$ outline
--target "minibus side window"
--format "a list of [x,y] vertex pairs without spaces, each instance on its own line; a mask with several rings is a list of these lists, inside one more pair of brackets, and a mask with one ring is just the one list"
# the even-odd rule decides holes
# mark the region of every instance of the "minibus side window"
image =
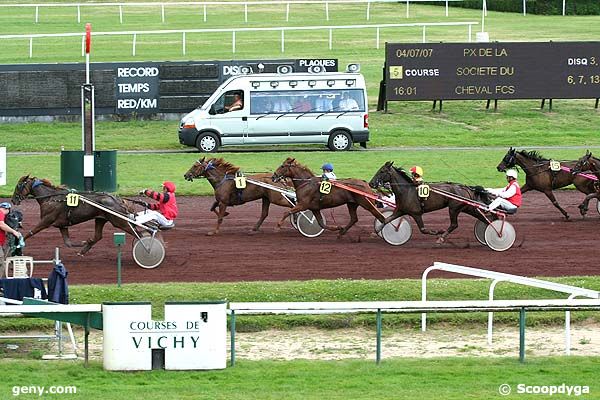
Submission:
[[235,90],[226,92],[215,101],[211,107],[210,114],[221,114],[229,112],[237,111],[243,109],[244,105],[243,96],[243,91],[239,90]]

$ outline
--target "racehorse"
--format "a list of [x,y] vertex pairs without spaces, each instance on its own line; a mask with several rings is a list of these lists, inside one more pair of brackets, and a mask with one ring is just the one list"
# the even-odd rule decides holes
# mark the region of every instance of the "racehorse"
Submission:
[[[417,224],[421,233],[431,235],[440,235],[437,243],[443,243],[448,235],[458,227],[458,216],[462,211],[488,224],[489,222],[477,208],[464,202],[458,201],[442,195],[431,190],[427,198],[419,198],[417,187],[413,182],[412,177],[402,169],[394,166],[392,161],[388,161],[378,170],[369,183],[372,188],[379,188],[385,184],[389,184],[395,196],[396,207],[392,215],[386,218],[384,223],[388,223],[403,215],[410,215]],[[431,183],[429,187],[481,203],[489,204],[492,200],[491,194],[487,192],[481,187],[472,187],[455,183]],[[445,230],[435,230],[425,228],[422,217],[424,213],[446,208],[449,208],[450,226]]]
[[[51,226],[58,228],[67,247],[82,247],[78,254],[83,255],[102,239],[102,233],[104,225],[109,222],[115,227],[133,235],[135,234],[127,221],[83,202],[74,208],[66,205],[66,195],[71,192],[64,186],[54,186],[48,179],[40,179],[27,175],[20,178],[16,186],[11,201],[17,206],[24,200],[29,197],[36,199],[40,207],[40,222],[31,230],[24,235],[24,239],[28,239],[43,230]],[[110,209],[126,217],[133,211],[132,207],[123,200],[113,195],[105,193],[84,192],[85,197]],[[91,219],[95,219],[95,233],[94,237],[80,243],[73,243],[69,236],[68,228]]]
[[567,168],[556,171],[550,169],[550,160],[543,157],[536,151],[517,150],[511,147],[498,165],[497,170],[503,172],[507,169],[518,166],[526,173],[526,179],[525,183],[521,188],[521,194],[531,190],[541,191],[563,215],[569,221],[569,214],[560,206],[551,190],[564,187],[573,184],[581,193],[589,194],[595,192],[593,181],[577,175],[574,175],[570,172],[578,161],[562,161],[560,165]]
[[587,151],[586,154],[579,159],[573,168],[571,172],[575,175],[586,171],[590,171],[598,179],[594,181],[595,192],[587,195],[583,202],[579,206],[580,212],[584,217],[588,210],[589,201],[593,198],[600,200],[600,159],[593,156],[591,152]]
[[[215,229],[207,234],[213,235],[218,233],[221,225],[225,216],[229,214],[225,209],[229,206],[234,206],[261,199],[262,201],[262,209],[260,217],[251,232],[257,232],[268,215],[269,209],[271,203],[284,207],[292,207],[291,203],[280,193],[248,182],[244,189],[237,189],[235,183],[234,179],[240,168],[235,166],[221,158],[212,158],[208,159],[202,158],[194,163],[190,169],[184,174],[184,178],[189,181],[201,177],[205,177],[214,189],[215,201],[211,209],[217,216],[217,224]],[[254,174],[246,177],[259,181],[271,184],[271,174]],[[285,185],[279,184],[275,185],[285,189]]]
[[[363,207],[382,223],[385,219],[372,202],[364,196],[332,185],[330,192],[326,195],[320,192],[321,177],[317,177],[309,168],[297,162],[294,158],[288,157],[272,176],[274,182],[287,178],[291,179],[295,188],[298,203],[292,209],[285,212],[282,218],[278,223],[278,227],[282,226],[283,221],[291,214],[306,210],[312,211],[319,225],[324,229],[338,231],[338,238],[343,235],[358,221],[357,210],[358,206]],[[345,227],[325,225],[320,210],[339,206],[345,203],[351,219]],[[365,181],[357,179],[339,179],[335,181],[363,192],[372,193],[371,189]]]

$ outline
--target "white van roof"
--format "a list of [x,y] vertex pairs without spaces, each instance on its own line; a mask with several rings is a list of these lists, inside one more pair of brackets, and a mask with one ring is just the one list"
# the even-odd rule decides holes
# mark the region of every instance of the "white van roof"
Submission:
[[285,82],[296,81],[305,82],[312,81],[321,82],[329,80],[355,80],[353,87],[364,88],[364,78],[362,74],[358,73],[327,72],[318,74],[310,73],[291,73],[287,74],[267,73],[259,73],[239,75],[232,76],[222,84],[222,88],[226,88],[235,82],[245,85],[251,82]]

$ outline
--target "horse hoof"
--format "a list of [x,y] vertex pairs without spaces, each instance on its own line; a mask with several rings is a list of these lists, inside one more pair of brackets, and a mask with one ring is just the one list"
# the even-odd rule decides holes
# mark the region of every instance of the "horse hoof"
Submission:
[[249,237],[250,236],[255,235],[258,233],[258,230],[252,230],[248,232]]
[[229,212],[225,212],[223,215],[223,217],[227,217],[230,213]]
[[213,236],[217,234],[217,232],[215,231],[211,231],[206,234],[208,236]]
[[445,243],[445,239],[442,237],[441,237],[437,239],[436,244],[440,244],[440,245]]

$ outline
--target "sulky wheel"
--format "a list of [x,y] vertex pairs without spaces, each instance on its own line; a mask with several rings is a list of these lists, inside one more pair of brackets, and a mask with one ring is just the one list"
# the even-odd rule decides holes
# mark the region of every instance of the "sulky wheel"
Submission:
[[136,263],[141,267],[147,269],[152,269],[157,267],[161,264],[165,257],[165,249],[162,240],[157,237],[145,236],[136,241],[135,239],[133,246],[133,257]]
[[[412,228],[408,220],[402,217],[398,217],[381,228],[381,222],[376,219],[374,223],[375,232],[389,244],[397,246],[405,244],[412,236]],[[385,209],[381,212],[386,218],[392,215],[393,209]]]
[[[374,230],[378,236],[382,238],[381,229],[382,224],[379,220],[375,218],[374,221]],[[381,210],[380,209],[381,214],[386,218],[392,215],[392,214],[394,210],[391,208],[387,208],[387,207]]]
[[298,230],[297,222],[298,214],[299,213],[294,213],[289,216],[290,222],[293,228],[297,230]]
[[[489,248],[495,251],[504,251],[510,248],[514,243],[516,239],[516,233],[514,227],[508,222],[500,220],[495,220],[488,225],[485,232],[485,239]],[[502,236],[498,236],[500,232]]]
[[[322,234],[324,230],[319,224],[311,210],[306,210],[295,214],[296,223],[298,231],[305,237],[313,238],[318,236]],[[323,222],[326,223],[325,218],[322,214]]]
[[481,221],[482,220],[477,220],[474,226],[474,235],[478,242],[486,246],[488,245],[486,241],[485,236],[486,230],[488,226],[487,222]]

